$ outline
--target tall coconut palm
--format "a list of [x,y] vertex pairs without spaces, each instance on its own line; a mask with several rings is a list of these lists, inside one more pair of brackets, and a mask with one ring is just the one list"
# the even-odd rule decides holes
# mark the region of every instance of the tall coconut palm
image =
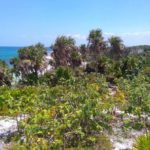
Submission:
[[112,57],[116,59],[120,58],[123,52],[124,47],[123,42],[123,41],[120,37],[116,36],[111,36],[113,37],[110,37],[108,41],[109,41],[111,48],[111,53]]
[[98,29],[94,30],[91,30],[88,37],[88,46],[89,50],[92,55],[96,56],[100,53],[103,52],[103,51],[106,47],[106,42],[105,44],[104,39],[102,34],[102,30]]
[[51,47],[53,51],[53,55],[52,55],[55,61],[55,67],[62,66],[74,66],[72,67],[80,65],[81,62],[80,57],[78,50],[79,49],[75,46],[75,42],[73,38],[64,36],[61,36],[57,38],[54,45],[51,46]]

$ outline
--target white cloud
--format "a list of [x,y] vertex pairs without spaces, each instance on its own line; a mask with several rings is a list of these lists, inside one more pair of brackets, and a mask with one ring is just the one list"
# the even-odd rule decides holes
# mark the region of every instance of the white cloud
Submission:
[[148,30],[149,31],[137,32],[127,32],[113,33],[109,33],[105,32],[104,35],[105,38],[107,39],[113,35],[116,36],[120,36],[123,40],[125,44],[125,45],[129,46],[132,45],[136,45],[149,44],[150,46],[150,31]]
[[82,40],[86,40],[87,38],[87,36],[86,35],[76,34],[72,36],[74,37],[74,38]]
[[116,33],[108,32],[104,32],[104,35],[109,36],[115,35],[118,36],[122,36],[120,37],[125,36],[149,36],[150,35],[150,31],[144,31],[142,32],[124,32]]
[[104,32],[104,36],[110,36],[115,35],[115,33],[109,32]]
[[72,34],[67,34],[67,36],[71,36],[73,38],[77,40],[86,40],[87,38],[87,36],[85,35],[78,34],[74,34],[70,35]]

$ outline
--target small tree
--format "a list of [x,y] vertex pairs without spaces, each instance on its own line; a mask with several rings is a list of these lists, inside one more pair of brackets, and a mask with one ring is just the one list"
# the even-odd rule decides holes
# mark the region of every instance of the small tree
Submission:
[[55,61],[55,67],[64,66],[68,66],[75,67],[80,65],[81,63],[80,55],[79,54],[78,49],[75,45],[75,42],[73,38],[64,36],[61,36],[57,38],[54,45],[51,46],[51,47],[53,51],[53,57]]
[[44,57],[47,51],[42,44],[39,43],[35,45],[23,48],[22,48],[18,51],[19,57],[16,57],[12,59],[10,63],[13,65],[13,70],[17,76],[21,77],[21,80],[24,82],[28,82],[29,84],[33,84],[33,82],[37,82],[38,76],[41,71],[42,73],[42,69],[44,69]]
[[110,40],[108,40],[110,44],[111,48],[110,55],[111,53],[111,55],[114,59],[118,59],[122,56],[124,48],[123,42],[121,38],[117,36],[112,36],[112,37],[108,39]]
[[102,32],[102,30],[98,29],[94,30],[91,30],[88,37],[88,46],[90,54],[95,58],[96,58],[96,56],[100,53],[105,52],[102,50],[106,49],[106,44],[103,37]]

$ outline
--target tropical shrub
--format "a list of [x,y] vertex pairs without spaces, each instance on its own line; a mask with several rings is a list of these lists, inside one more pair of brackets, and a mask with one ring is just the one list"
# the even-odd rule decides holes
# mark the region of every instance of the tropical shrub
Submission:
[[5,85],[9,85],[10,87],[11,83],[12,77],[10,70],[8,66],[4,61],[0,60],[0,86]]
[[[24,120],[20,121],[18,124],[18,129],[20,136],[24,136],[26,140],[20,143],[23,146],[27,149],[39,148],[44,148],[44,147],[53,149],[66,148],[76,147],[80,146],[85,147],[91,147],[100,142],[99,137],[105,129],[110,130],[111,128],[110,123],[112,119],[111,115],[109,114],[106,115],[103,111],[105,109],[110,109],[111,107],[109,100],[109,95],[106,82],[104,78],[97,77],[93,78],[95,74],[87,76],[84,80],[74,79],[75,80],[69,79],[66,82],[62,81],[58,82],[56,86],[50,88],[46,86],[30,87],[8,88],[4,87],[1,89],[2,93],[0,96],[1,106],[1,114],[6,115],[10,115],[16,117],[21,114],[27,116]],[[58,77],[64,77],[63,71],[60,71]],[[18,140],[18,136],[17,134],[16,140]],[[4,107],[6,111],[4,111]],[[42,147],[42,143],[44,143]],[[107,102],[108,104],[104,103]]]
[[144,63],[144,59],[142,57],[136,56],[130,56],[126,57],[122,59],[121,68],[121,72],[122,72],[121,76],[132,79],[133,77],[138,75],[141,70],[143,69]]
[[39,83],[42,85],[56,86],[58,83],[63,81],[66,82],[70,79],[74,78],[72,77],[74,76],[72,71],[71,68],[62,66],[59,67],[55,70],[51,72],[47,72],[39,77]]
[[144,134],[146,135],[139,136],[135,141],[134,145],[133,146],[133,150],[149,150],[150,148],[150,134]]
[[120,80],[119,83],[116,84],[119,85],[119,88],[124,91],[127,103],[125,107],[124,106],[125,113],[127,113],[132,116],[134,116],[130,118],[130,127],[134,128],[135,129],[143,129],[141,128],[149,129],[149,127],[148,120],[147,120],[150,115],[150,96],[149,92],[150,86],[149,81],[146,76],[141,75],[136,76],[138,77],[134,77],[134,79],[130,80],[122,79],[124,78],[118,79]]

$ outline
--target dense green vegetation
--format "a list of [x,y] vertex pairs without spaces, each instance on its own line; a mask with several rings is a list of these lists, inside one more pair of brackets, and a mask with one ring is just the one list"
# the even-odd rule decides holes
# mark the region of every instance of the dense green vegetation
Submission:
[[[109,138],[109,134],[113,133],[113,126],[117,119],[121,119],[123,123],[122,129],[126,131],[132,128],[138,130],[144,129],[149,131],[150,127],[150,123],[148,121],[148,117],[150,117],[150,96],[149,92],[150,88],[150,70],[149,65],[150,63],[148,51],[142,55],[126,55],[126,49],[120,37],[111,37],[109,41],[105,41],[102,35],[102,31],[98,29],[90,31],[87,45],[76,46],[73,38],[62,36],[57,38],[55,42],[51,47],[53,51],[52,55],[54,59],[49,62],[56,69],[42,73],[41,73],[44,66],[44,58],[46,51],[43,45],[39,44],[21,49],[19,51],[19,57],[11,60],[13,67],[11,70],[20,80],[12,86],[7,86],[7,83],[0,87],[0,116],[12,116],[16,118],[20,115],[24,116],[24,120],[18,121],[18,133],[10,138],[13,143],[10,149],[32,149],[39,150],[56,149],[89,148],[107,150],[112,149],[112,145]],[[120,109],[121,113],[117,115],[116,109]],[[129,115],[134,115],[134,118],[131,117],[125,118]],[[4,65],[0,64],[0,68],[5,68]],[[86,66],[80,65],[84,62],[86,62]],[[115,93],[112,92],[113,88],[115,88]],[[3,71],[4,75],[7,71]],[[3,77],[0,81],[6,78]]]
[[11,81],[12,77],[11,79],[11,74],[9,69],[8,66],[4,61],[0,60],[0,86],[5,85],[11,86],[9,85],[11,85]]

